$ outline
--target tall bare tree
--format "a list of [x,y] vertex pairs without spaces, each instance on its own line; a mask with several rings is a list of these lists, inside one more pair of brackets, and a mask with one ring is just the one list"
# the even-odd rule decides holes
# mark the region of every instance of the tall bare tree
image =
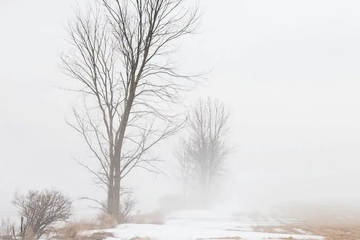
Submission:
[[70,53],[62,57],[64,72],[78,81],[83,98],[82,108],[73,109],[76,122],[72,126],[80,133],[92,153],[99,163],[99,169],[93,169],[85,165],[87,169],[95,175],[97,182],[103,185],[107,192],[106,208],[108,213],[119,221],[120,203],[120,191],[122,179],[128,175],[135,167],[142,167],[149,170],[154,170],[154,163],[157,159],[148,152],[155,144],[177,132],[182,125],[178,115],[171,111],[171,105],[179,102],[182,91],[190,89],[187,82],[193,80],[193,76],[184,75],[179,72],[177,66],[171,59],[171,55],[176,52],[177,48],[176,42],[183,36],[193,33],[198,24],[199,16],[197,7],[190,8],[186,5],[184,0],[99,0],[97,7],[90,7],[85,14],[77,12],[76,19],[71,23],[69,28],[70,42],[73,48]]
[[190,187],[190,183],[195,183],[197,187],[201,189],[202,195],[206,200],[213,185],[224,174],[227,157],[232,150],[227,141],[227,137],[229,130],[229,112],[223,103],[213,99],[209,98],[205,100],[198,100],[189,111],[188,118],[188,136],[180,141],[179,148],[175,151],[179,164],[183,180],[186,184],[185,188]]

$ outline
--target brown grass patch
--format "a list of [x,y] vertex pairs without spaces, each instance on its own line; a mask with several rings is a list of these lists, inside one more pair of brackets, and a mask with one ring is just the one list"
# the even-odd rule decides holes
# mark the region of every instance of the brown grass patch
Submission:
[[97,232],[92,234],[88,236],[80,235],[81,232],[93,230],[113,228],[117,225],[116,221],[113,218],[106,214],[100,214],[96,219],[90,220],[80,220],[76,221],[68,222],[62,227],[56,230],[57,238],[64,239],[85,239],[100,240],[113,235],[111,233],[101,232]]
[[96,222],[98,229],[107,229],[116,227],[118,225],[116,220],[112,217],[109,215],[105,213],[98,215],[97,219],[96,217]]
[[78,237],[79,233],[84,231],[93,230],[97,229],[97,224],[94,222],[96,221],[88,220],[81,220],[77,221],[74,221],[68,222],[62,227],[56,230],[58,236],[56,237],[63,239],[78,239]]
[[[275,228],[279,228],[284,229],[286,233],[291,234],[298,234],[303,235],[294,229],[300,229],[307,232],[311,233],[313,235],[323,236],[328,240],[360,240],[360,223],[355,224],[347,223],[337,223],[329,224],[323,223],[305,222],[303,223],[291,224],[280,226],[262,226],[254,228],[254,231],[272,233],[276,233]],[[287,239],[294,239],[292,238],[284,238]]]
[[360,238],[360,223],[356,224],[338,223],[326,224],[328,223],[306,223],[298,227],[298,228],[313,233],[314,235],[318,235],[326,237],[326,239],[331,240],[359,240]]
[[279,226],[259,226],[254,228],[255,231],[264,232],[275,233],[277,228],[284,229],[284,233],[304,235],[295,229],[300,229],[313,235],[323,236],[327,240],[360,240],[360,208],[348,206],[332,206],[310,205],[308,206],[304,205],[302,206],[291,206],[286,208],[282,208],[279,214],[283,218],[297,219],[292,223]]

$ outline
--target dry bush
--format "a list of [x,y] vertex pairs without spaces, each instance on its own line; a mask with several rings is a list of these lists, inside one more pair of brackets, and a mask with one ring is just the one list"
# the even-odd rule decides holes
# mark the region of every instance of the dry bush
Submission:
[[139,213],[133,216],[132,222],[134,223],[141,224],[164,224],[165,222],[165,218],[164,213],[163,213],[160,211],[153,211],[155,212],[145,213],[143,214]]
[[67,220],[70,216],[72,211],[72,200],[60,192],[56,190],[44,190],[42,191],[30,191],[24,195],[20,195],[16,193],[14,197],[13,203],[18,209],[21,216],[21,227],[25,227],[21,231],[22,238],[31,232],[33,236],[27,236],[31,239],[39,239],[45,232],[48,227],[57,222],[63,221]]
[[103,214],[98,215],[96,221],[96,223],[98,227],[98,229],[104,229],[113,228],[117,226],[117,222],[114,218],[109,215],[105,213],[101,213]]
[[10,219],[5,220],[3,219],[2,218],[0,225],[0,239],[6,240],[11,239],[13,239],[13,230],[15,223],[10,221]]
[[89,220],[77,220],[79,221],[74,221],[68,222],[61,228],[60,228],[57,230],[58,238],[67,239],[77,239],[79,235],[79,233],[85,231],[89,230],[93,230],[97,229],[98,226],[95,221]]

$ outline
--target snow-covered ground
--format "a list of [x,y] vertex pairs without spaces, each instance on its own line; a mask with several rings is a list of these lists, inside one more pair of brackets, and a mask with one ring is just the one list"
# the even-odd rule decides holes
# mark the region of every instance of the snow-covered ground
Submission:
[[[183,212],[176,212],[167,217],[165,224],[160,225],[148,224],[123,224],[114,229],[100,230],[103,232],[108,232],[114,235],[106,240],[113,240],[117,239],[126,240],[134,238],[140,238],[162,240],[186,240],[209,239],[246,239],[250,240],[265,239],[280,239],[319,240],[324,238],[320,236],[314,236],[298,228],[298,234],[286,233],[280,226],[286,222],[275,219],[267,218],[258,218],[254,219],[246,216],[235,216],[224,212],[204,211],[187,211]],[[254,231],[257,226],[278,226],[277,231],[273,233]],[[94,231],[87,232],[87,234],[95,233]]]

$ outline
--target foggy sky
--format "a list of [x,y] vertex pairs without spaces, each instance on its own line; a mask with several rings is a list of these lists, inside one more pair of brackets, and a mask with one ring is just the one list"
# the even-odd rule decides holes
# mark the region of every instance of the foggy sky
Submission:
[[[208,85],[190,94],[188,101],[203,96],[213,96],[225,102],[232,111],[232,125],[231,144],[235,145],[237,151],[229,158],[229,176],[224,188],[231,192],[224,201],[242,204],[277,202],[281,200],[320,200],[324,202],[336,200],[353,202],[360,197],[360,108],[360,16],[358,12],[360,5],[359,1],[297,0],[247,0],[201,0],[200,6],[204,13],[200,33],[183,39],[181,51],[176,56],[182,64],[183,72],[212,69],[207,76]],[[77,95],[58,89],[65,86],[69,80],[58,67],[60,56],[65,47],[67,21],[73,12],[74,1],[18,0],[0,0],[0,78],[1,84],[0,105],[0,218],[15,214],[10,200],[16,190],[22,192],[36,188],[54,187],[65,192],[75,199],[95,192],[101,196],[101,191],[91,183],[91,176],[74,161],[72,157],[89,160],[87,150],[78,136],[64,121],[71,116],[71,105]],[[162,194],[178,191],[178,184],[167,181],[166,177],[149,175],[139,180],[140,173],[136,173],[127,180],[129,185],[134,187],[142,205],[153,205]],[[162,143],[168,150],[155,149],[171,162],[172,143]]]

